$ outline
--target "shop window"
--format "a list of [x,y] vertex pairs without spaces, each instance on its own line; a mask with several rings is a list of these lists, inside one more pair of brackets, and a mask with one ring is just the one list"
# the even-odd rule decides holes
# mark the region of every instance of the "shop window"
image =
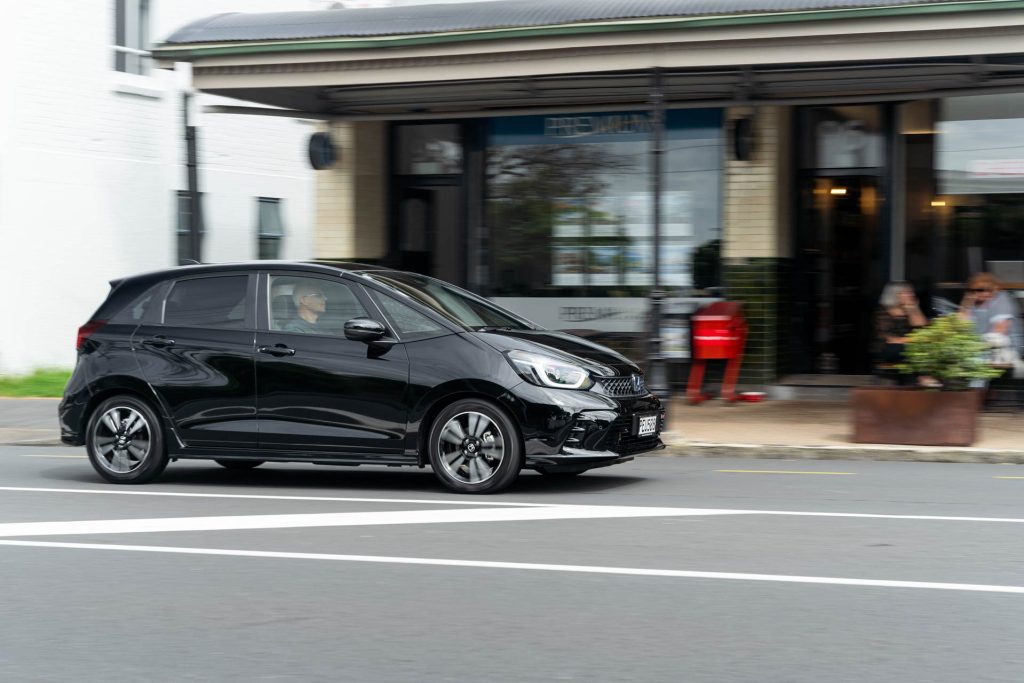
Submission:
[[[492,119],[488,152],[488,204],[493,294],[501,296],[536,296],[644,297],[654,282],[653,196],[651,192],[650,163],[651,125],[647,111]],[[661,214],[661,285],[678,294],[717,286],[722,145],[720,112],[713,109],[668,112]]]
[[[926,219],[920,226],[909,224],[906,244],[908,277],[934,285],[940,298],[955,302],[959,300],[959,289],[973,272],[990,271],[1013,288],[1024,288],[1024,142],[1024,93],[943,98],[934,104],[934,124],[930,132],[922,134],[924,139],[932,138],[930,193],[908,191],[908,213],[917,210]],[[915,171],[911,165],[908,176]]]
[[259,259],[276,259],[280,258],[281,247],[284,231],[280,210],[280,199],[262,197],[258,199],[258,223],[257,227]]
[[149,0],[115,0],[114,70],[121,72],[144,75],[148,73],[150,66],[148,53],[149,45],[149,27],[150,5]]

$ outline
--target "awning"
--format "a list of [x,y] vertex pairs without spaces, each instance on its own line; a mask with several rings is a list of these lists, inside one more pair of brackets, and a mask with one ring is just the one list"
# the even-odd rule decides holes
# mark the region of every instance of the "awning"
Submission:
[[485,116],[533,111],[611,110],[647,105],[654,73],[658,70],[669,107],[725,106],[731,104],[789,104],[922,99],[960,94],[1024,90],[1024,0],[939,1],[895,0],[507,0],[503,2],[262,14],[228,14],[196,22],[176,32],[153,54],[167,66],[175,60],[192,61],[195,86],[207,92],[247,100],[325,118],[390,119]]

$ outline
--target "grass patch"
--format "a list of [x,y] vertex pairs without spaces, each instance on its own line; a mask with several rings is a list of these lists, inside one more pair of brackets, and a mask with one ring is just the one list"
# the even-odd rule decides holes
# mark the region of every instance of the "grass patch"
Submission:
[[0,397],[60,397],[71,375],[71,370],[55,369],[39,369],[28,375],[9,377],[0,376]]

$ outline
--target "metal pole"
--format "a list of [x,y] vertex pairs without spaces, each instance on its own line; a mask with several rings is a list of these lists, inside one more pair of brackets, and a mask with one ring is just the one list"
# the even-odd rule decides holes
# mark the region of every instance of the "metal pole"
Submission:
[[203,228],[198,181],[197,138],[195,126],[190,124],[191,93],[186,89],[183,93],[183,119],[186,148],[187,188],[189,203],[189,221],[190,249],[189,258],[196,263],[201,263],[201,243]]
[[653,205],[653,285],[650,294],[650,341],[648,347],[648,384],[652,393],[660,399],[668,399],[668,392],[665,363],[661,350],[662,308],[665,294],[661,287],[662,188],[663,182],[664,129],[665,109],[661,70],[655,68],[652,81],[650,118],[652,132],[650,149],[651,163],[651,190]]

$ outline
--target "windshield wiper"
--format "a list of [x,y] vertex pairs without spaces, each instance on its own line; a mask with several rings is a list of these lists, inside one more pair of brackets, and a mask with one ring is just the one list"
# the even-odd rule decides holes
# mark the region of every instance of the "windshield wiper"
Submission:
[[499,331],[511,331],[518,328],[510,326],[478,326],[473,328],[475,332],[476,331],[486,332]]

